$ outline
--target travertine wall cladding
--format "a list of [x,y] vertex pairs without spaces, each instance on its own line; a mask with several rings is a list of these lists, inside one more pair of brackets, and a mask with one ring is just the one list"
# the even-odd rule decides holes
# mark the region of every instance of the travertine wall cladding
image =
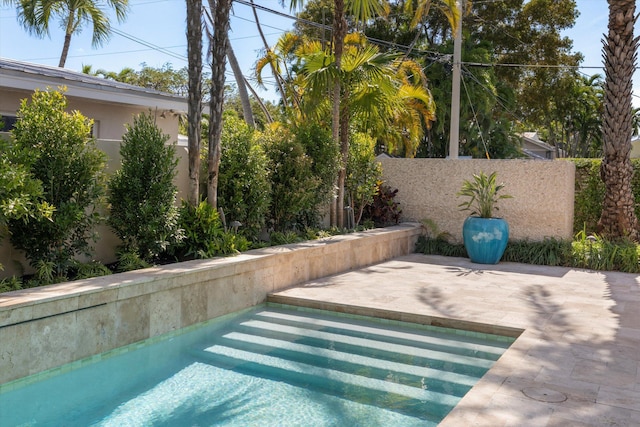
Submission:
[[402,224],[394,227],[333,237],[321,240],[245,252],[235,257],[192,261],[67,283],[0,294],[0,392],[4,383],[90,356],[256,305],[265,301],[267,294],[313,279],[384,261],[413,252],[420,230],[418,224]]
[[417,221],[428,219],[435,221],[441,231],[449,232],[456,241],[461,241],[462,225],[469,212],[459,210],[458,205],[465,200],[456,196],[465,179],[471,179],[474,173],[484,172],[488,175],[496,170],[498,182],[506,183],[502,194],[510,194],[514,198],[499,200],[499,215],[509,222],[511,239],[526,239],[538,241],[548,237],[571,239],[573,235],[575,165],[569,161],[498,160],[400,159],[384,157],[381,161],[383,169],[383,178],[389,186],[399,189],[396,200],[400,202],[403,213],[403,220]]

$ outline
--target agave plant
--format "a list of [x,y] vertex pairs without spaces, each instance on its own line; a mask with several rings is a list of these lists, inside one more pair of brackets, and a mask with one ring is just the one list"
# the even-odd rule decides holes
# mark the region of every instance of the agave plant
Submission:
[[476,215],[482,218],[492,218],[494,209],[498,210],[497,204],[498,200],[502,199],[511,198],[512,196],[504,194],[498,195],[499,191],[505,187],[504,183],[496,184],[496,172],[491,173],[488,177],[483,171],[478,174],[474,174],[472,181],[468,180],[464,181],[460,191],[457,194],[458,197],[463,196],[469,199],[458,206],[463,210],[470,210],[472,215]]

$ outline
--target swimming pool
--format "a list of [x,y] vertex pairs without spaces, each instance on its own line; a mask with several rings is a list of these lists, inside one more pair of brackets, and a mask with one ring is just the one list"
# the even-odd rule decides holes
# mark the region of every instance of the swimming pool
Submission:
[[354,316],[344,317],[334,313],[276,305],[259,307],[71,364],[48,373],[2,386],[0,397],[0,425],[5,426],[385,426],[436,426],[514,340],[510,338]]

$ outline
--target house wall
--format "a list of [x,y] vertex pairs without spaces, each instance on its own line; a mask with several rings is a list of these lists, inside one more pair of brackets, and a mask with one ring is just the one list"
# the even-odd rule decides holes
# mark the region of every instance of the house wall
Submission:
[[569,161],[500,160],[398,159],[394,158],[380,159],[383,169],[383,178],[387,185],[399,189],[396,198],[402,209],[402,216],[404,221],[419,221],[429,219],[435,221],[441,231],[450,233],[454,241],[461,242],[462,225],[469,212],[459,210],[458,205],[464,201],[456,196],[464,180],[472,178],[473,174],[483,171],[488,174],[496,170],[498,182],[504,182],[506,186],[501,194],[510,194],[514,198],[500,200],[498,205],[500,210],[495,214],[506,219],[510,227],[510,238],[541,241],[546,237],[573,239],[573,227],[575,174],[575,165]]
[[314,279],[385,261],[412,252],[421,228],[416,224],[403,224],[395,227],[332,237],[315,241],[249,251],[234,257],[192,261],[54,285],[0,294],[0,393],[13,385],[5,383],[136,342],[259,304],[265,301],[267,294]]
[[[132,123],[134,116],[148,110],[142,107],[137,107],[120,104],[107,103],[67,96],[69,110],[78,110],[85,116],[94,120],[97,132],[93,135],[100,139],[107,139],[120,140],[125,132],[125,123]],[[31,97],[31,92],[20,90],[9,90],[0,87],[0,115],[15,115],[20,106],[20,100]],[[154,111],[157,124],[162,131],[170,136],[170,142],[176,142],[178,137],[178,119],[171,113],[165,113],[165,118],[161,117],[162,111]]]

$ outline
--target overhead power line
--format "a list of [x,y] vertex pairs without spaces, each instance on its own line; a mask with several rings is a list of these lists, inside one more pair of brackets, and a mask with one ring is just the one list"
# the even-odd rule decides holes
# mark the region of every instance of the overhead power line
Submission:
[[[367,36],[366,39],[372,43],[405,52],[411,50],[424,56],[429,60],[436,62],[440,62],[451,61],[451,54],[442,53],[434,51],[424,50],[415,48],[411,49],[409,46]],[[244,0],[233,0],[233,2],[283,17],[315,27],[326,30],[332,31],[332,26],[305,19],[294,15],[289,14]],[[585,69],[602,69],[604,66],[584,66],[533,64],[512,64],[490,63],[468,62],[462,62],[462,64],[470,66],[493,67],[499,66],[504,67],[533,68],[562,68]],[[248,19],[236,17],[251,22],[255,22]],[[486,2],[491,2],[495,0],[490,0]]]
[[157,51],[180,60],[186,61],[188,57],[181,55],[169,50],[141,39],[137,37],[114,28],[110,29],[113,33],[142,45],[143,45]]

